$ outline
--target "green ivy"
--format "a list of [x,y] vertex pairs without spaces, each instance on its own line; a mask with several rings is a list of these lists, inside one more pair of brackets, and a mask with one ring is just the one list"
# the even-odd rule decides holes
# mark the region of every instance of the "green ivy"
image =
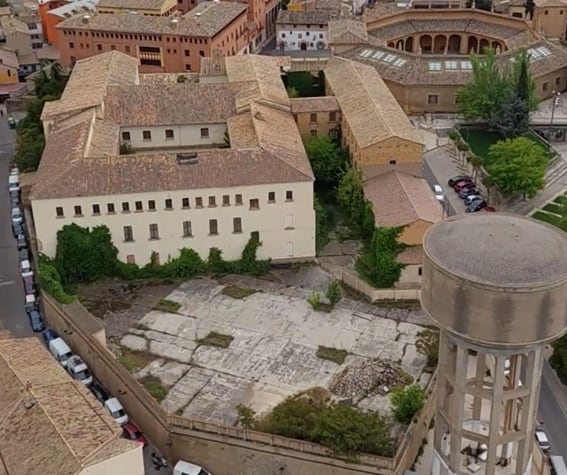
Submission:
[[58,302],[62,304],[69,304],[76,300],[76,296],[66,293],[62,284],[60,276],[52,260],[43,255],[39,257],[38,268],[38,278],[41,288],[50,295]]

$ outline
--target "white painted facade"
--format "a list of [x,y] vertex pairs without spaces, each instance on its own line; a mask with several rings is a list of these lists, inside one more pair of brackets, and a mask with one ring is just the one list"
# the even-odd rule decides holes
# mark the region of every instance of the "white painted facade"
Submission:
[[308,25],[276,24],[276,32],[277,44],[279,47],[283,44],[285,50],[291,51],[308,50],[321,50],[328,49],[328,28],[327,24],[323,25]]
[[[57,231],[67,224],[75,223],[83,227],[106,225],[109,229],[122,261],[144,265],[149,262],[152,252],[157,252],[162,263],[170,257],[177,257],[180,249],[185,247],[193,249],[204,259],[208,256],[210,248],[217,247],[223,252],[223,258],[230,260],[238,259],[252,232],[259,231],[261,243],[257,255],[259,259],[270,258],[275,261],[291,261],[312,260],[315,255],[315,215],[313,207],[313,183],[306,182],[178,191],[164,191],[123,195],[83,197],[32,201],[32,205],[39,251],[51,257],[55,256]],[[159,239],[150,239],[150,224],[157,224]],[[125,242],[125,226],[131,226],[133,238],[131,242]],[[216,220],[218,231],[216,235],[210,235],[210,220]],[[234,218],[241,218],[241,232],[234,232]],[[191,236],[184,236],[184,222],[190,222]],[[100,215],[93,215],[93,205],[100,205]],[[251,209],[251,200],[258,200],[259,209]],[[172,199],[172,210],[165,209],[167,199]],[[155,201],[155,211],[149,211],[149,200]],[[115,213],[108,213],[108,203],[114,204]],[[183,208],[183,198],[189,198],[189,208]],[[242,195],[242,205],[236,204],[236,195]],[[63,217],[57,217],[57,207],[63,208]],[[128,203],[129,212],[122,211],[122,203]],[[75,216],[75,206],[80,206],[81,216]],[[136,211],[136,202],[141,202],[142,211]],[[271,192],[275,193],[275,202],[269,202]],[[228,196],[229,204],[223,206],[224,196]],[[289,191],[292,196],[292,200],[285,200]],[[198,198],[202,198],[202,207],[198,207]],[[214,196],[214,204],[209,200]]]
[[177,147],[188,147],[218,145],[225,143],[225,134],[227,130],[226,124],[220,123],[217,124],[177,125],[133,127],[121,127],[121,143],[128,143],[135,149],[147,149]]
[[145,473],[143,457],[143,449],[142,444],[137,444],[137,446],[131,450],[127,451],[98,463],[87,467],[80,471],[78,475],[121,475],[125,474],[134,475],[144,475]]

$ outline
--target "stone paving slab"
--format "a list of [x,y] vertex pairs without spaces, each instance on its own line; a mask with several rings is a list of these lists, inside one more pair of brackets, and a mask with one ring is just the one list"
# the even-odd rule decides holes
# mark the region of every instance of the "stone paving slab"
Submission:
[[[197,279],[183,283],[166,298],[181,304],[177,313],[152,311],[143,317],[121,343],[134,350],[145,348],[159,359],[149,364],[137,376],[148,374],[159,377],[170,392],[162,403],[168,412],[231,424],[236,420],[236,406],[241,403],[259,412],[267,411],[291,395],[316,386],[327,387],[335,374],[356,360],[380,357],[394,361],[417,380],[421,375],[426,359],[415,351],[414,338],[422,328],[407,321],[423,319],[419,311],[376,307],[344,299],[329,313],[314,311],[306,300],[313,289],[290,286],[289,282],[307,286],[310,279],[321,287],[327,275],[314,267],[309,269],[308,278],[300,278],[290,270],[283,274],[285,283],[269,282],[243,276],[228,276],[219,283],[210,279]],[[318,346],[348,350],[349,355],[342,365],[316,357]],[[382,411],[389,411],[389,397],[375,394],[362,399],[361,407]],[[212,331],[233,337],[228,348],[208,346],[200,343]],[[225,284],[260,290],[244,299],[235,299],[222,293]]]

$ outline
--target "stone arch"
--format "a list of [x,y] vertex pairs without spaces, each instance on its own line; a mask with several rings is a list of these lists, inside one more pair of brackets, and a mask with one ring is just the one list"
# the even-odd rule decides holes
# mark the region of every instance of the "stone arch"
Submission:
[[494,49],[494,51],[505,51],[505,47],[501,42],[497,41],[493,41],[491,45],[492,49]]
[[413,52],[414,42],[414,38],[410,36],[411,37],[406,38],[405,45],[405,51],[409,52]]
[[471,53],[471,51],[477,53],[478,53],[478,39],[474,36],[469,36],[468,41],[467,50],[467,54]]
[[486,49],[490,48],[490,43],[488,39],[482,38],[479,43],[479,54],[484,54]]
[[389,42],[388,41],[387,46],[391,48],[395,48],[395,46],[394,42]]
[[404,50],[404,40],[401,39],[397,41],[396,45],[396,49],[400,50]]
[[422,35],[419,40],[419,46],[422,52],[424,53],[428,53],[432,52],[433,42],[431,35],[425,34],[427,35]]
[[433,50],[435,54],[443,54],[445,51],[446,46],[447,48],[447,38],[445,35],[441,34],[434,37],[434,48]]
[[451,54],[458,54],[460,53],[461,45],[461,36],[459,35],[452,35],[449,37],[448,44],[448,52]]

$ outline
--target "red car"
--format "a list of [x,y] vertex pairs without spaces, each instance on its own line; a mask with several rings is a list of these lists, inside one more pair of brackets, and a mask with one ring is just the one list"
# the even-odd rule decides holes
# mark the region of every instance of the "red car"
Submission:
[[123,437],[129,440],[134,440],[143,444],[144,447],[146,447],[148,443],[147,439],[145,437],[139,429],[132,423],[128,423],[122,426],[123,432]]
[[475,186],[474,182],[471,180],[464,180],[459,182],[454,185],[454,189],[456,192],[460,192],[463,189],[468,187],[469,189],[472,185],[473,188]]
[[490,206],[487,206],[483,208],[479,211],[486,212],[496,212],[496,209],[494,207]]

